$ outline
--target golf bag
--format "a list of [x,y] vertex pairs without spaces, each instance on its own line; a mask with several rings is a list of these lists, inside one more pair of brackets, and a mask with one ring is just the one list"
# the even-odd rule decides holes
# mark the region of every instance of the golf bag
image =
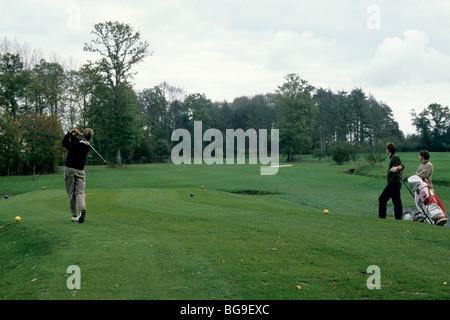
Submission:
[[426,179],[422,180],[419,176],[414,175],[408,178],[408,183],[413,192],[410,191],[414,198],[416,206],[420,211],[416,213],[408,212],[403,218],[406,220],[410,220],[434,224],[442,226],[448,221],[448,217],[442,203],[436,195],[435,191]]

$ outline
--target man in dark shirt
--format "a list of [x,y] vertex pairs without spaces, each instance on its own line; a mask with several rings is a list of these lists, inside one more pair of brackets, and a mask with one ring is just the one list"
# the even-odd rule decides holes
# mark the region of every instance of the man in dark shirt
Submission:
[[392,143],[388,143],[386,146],[386,151],[390,158],[387,175],[387,185],[379,197],[379,218],[386,218],[387,202],[391,197],[394,207],[394,215],[396,220],[401,220],[402,214],[403,213],[401,197],[402,175],[402,171],[404,168],[399,156],[395,154],[397,147]]
[[[68,150],[64,175],[65,185],[72,217],[71,221],[81,223],[85,221],[86,210],[85,199],[85,173],[84,168],[87,155],[91,148],[89,143],[92,139],[93,135],[93,129],[85,128],[82,133],[77,129],[71,129],[64,137],[62,141],[63,146]],[[82,136],[81,141],[76,137],[77,135]],[[80,214],[78,217],[77,204]]]

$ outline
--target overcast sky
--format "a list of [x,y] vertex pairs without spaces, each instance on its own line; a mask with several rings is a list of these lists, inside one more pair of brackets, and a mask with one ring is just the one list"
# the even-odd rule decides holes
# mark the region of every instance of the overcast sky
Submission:
[[332,0],[152,0],[145,1],[39,0],[1,1],[0,36],[41,49],[45,55],[58,55],[63,61],[71,59],[77,68],[88,59],[96,59],[91,53],[83,52],[83,44],[93,39],[91,32],[95,23],[111,20],[129,24],[141,33],[142,39],[148,42],[154,54],[134,68],[138,72],[134,80],[136,89],[150,88],[164,82],[183,89],[187,93],[203,93],[211,100],[232,102],[234,98],[274,92],[284,81],[287,74],[294,72],[314,86],[330,89],[334,92],[359,88],[390,106],[404,133],[414,133],[410,113],[411,109],[421,111],[432,102],[450,106],[450,0],[413,1],[393,0],[378,1]]

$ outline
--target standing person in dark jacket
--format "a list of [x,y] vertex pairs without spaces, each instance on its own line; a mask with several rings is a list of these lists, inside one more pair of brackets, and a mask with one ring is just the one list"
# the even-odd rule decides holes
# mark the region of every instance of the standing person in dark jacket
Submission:
[[386,218],[387,202],[391,197],[394,207],[394,213],[395,219],[400,220],[403,212],[401,199],[402,173],[404,166],[401,161],[399,156],[395,154],[397,147],[392,143],[388,143],[386,146],[386,152],[390,158],[387,175],[387,184],[385,188],[379,197],[379,218]]
[[[91,148],[89,143],[92,139],[94,131],[91,128],[85,128],[82,133],[77,129],[71,129],[64,137],[62,143],[64,147],[68,150],[64,175],[65,185],[72,217],[71,221],[81,223],[85,221],[86,210],[85,199],[85,173],[84,168],[87,155]],[[77,135],[82,136],[81,141],[76,137]],[[81,215],[77,215],[79,211]],[[78,211],[77,211],[77,203],[78,205]]]

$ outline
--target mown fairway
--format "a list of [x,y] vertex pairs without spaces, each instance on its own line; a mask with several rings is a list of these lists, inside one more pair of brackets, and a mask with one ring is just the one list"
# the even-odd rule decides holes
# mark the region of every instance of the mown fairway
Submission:
[[[378,197],[385,185],[386,160],[383,164],[361,170],[362,175],[342,173],[347,169],[365,164],[363,160],[341,166],[325,161],[312,160],[281,168],[275,176],[259,176],[259,165],[174,165],[170,164],[132,165],[119,169],[100,167],[87,167],[87,221],[83,224],[71,223],[62,174],[41,176],[34,181],[29,177],[0,177],[0,194],[10,194],[8,199],[0,198],[0,299],[280,299],[450,299],[448,283],[450,262],[449,228],[392,219],[392,212],[386,220],[377,219]],[[449,181],[450,155],[433,153],[431,161],[435,164],[434,181]],[[366,283],[370,275],[366,271],[373,264],[381,269],[381,289],[368,290]],[[66,270],[73,264],[81,269],[81,289],[68,289],[66,282],[70,275]],[[413,174],[418,165],[417,154],[400,154],[409,174]],[[450,208],[450,186],[434,185],[446,208]],[[404,206],[414,206],[411,195],[403,187],[402,196]],[[238,191],[264,191],[265,195],[242,195]],[[14,216],[21,216],[22,222],[14,222]],[[324,209],[331,211],[328,215],[323,214]]]

